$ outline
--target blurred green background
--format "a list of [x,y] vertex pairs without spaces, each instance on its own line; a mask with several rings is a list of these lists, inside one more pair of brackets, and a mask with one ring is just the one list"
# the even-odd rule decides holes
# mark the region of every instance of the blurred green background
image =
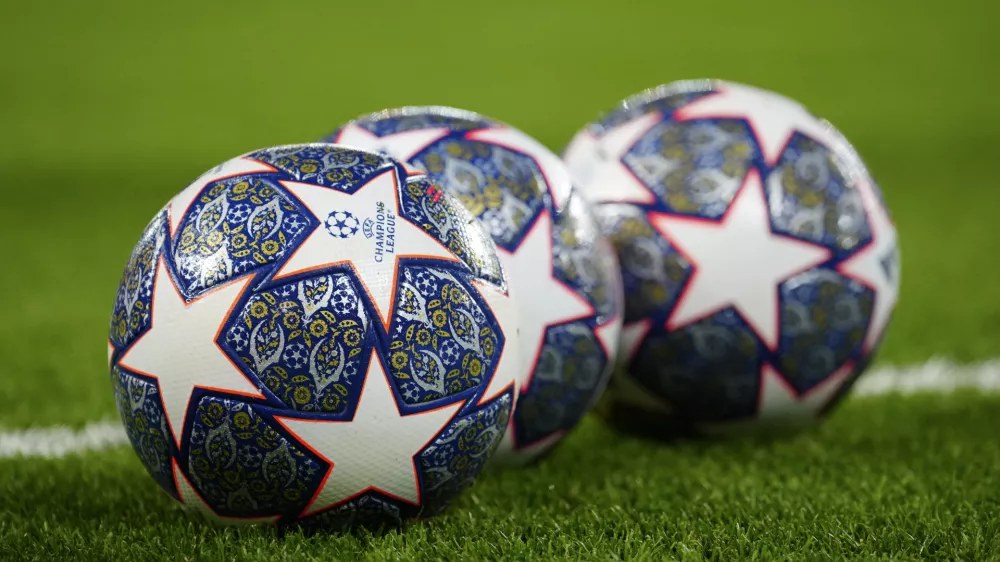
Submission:
[[745,2],[710,0],[699,2],[437,2],[144,2],[103,0],[95,2],[5,2],[1,8],[0,111],[0,243],[6,249],[0,291],[6,301],[0,335],[3,374],[73,401],[24,400],[23,387],[0,385],[0,425],[79,423],[115,413],[103,372],[106,323],[120,271],[142,227],[169,198],[206,169],[230,157],[263,146],[313,140],[360,113],[407,104],[443,104],[472,109],[516,125],[558,151],[578,128],[629,94],[663,82],[714,76],[774,89],[799,100],[838,126],[858,147],[882,185],[901,232],[903,283],[901,300],[882,358],[908,364],[936,354],[967,361],[994,355],[1000,332],[1000,297],[995,289],[1000,240],[995,215],[1000,203],[994,160],[1000,148],[997,4],[971,0],[898,4],[874,0]]
[[[404,104],[446,104],[472,109],[516,125],[558,151],[582,125],[635,91],[678,79],[717,77],[766,87],[798,99],[841,129],[862,153],[885,192],[901,235],[903,293],[879,360],[913,365],[936,355],[967,363],[996,356],[1000,342],[1000,188],[996,166],[1000,143],[999,4],[982,0],[697,1],[435,2],[38,1],[0,3],[0,427],[5,430],[117,418],[106,373],[106,327],[120,272],[143,226],[166,201],[203,171],[228,158],[267,145],[314,140],[357,114]],[[700,443],[661,447],[613,433],[591,418],[537,468],[488,475],[443,516],[385,536],[278,534],[269,529],[232,533],[192,524],[147,476],[128,447],[53,460],[23,458],[0,461],[0,559],[260,559],[368,559],[521,558],[757,558],[929,557],[984,560],[999,553],[997,395],[961,394],[850,400],[821,429],[781,442]]]
[[438,103],[469,107],[510,121],[553,145],[562,145],[581,124],[622,97],[660,82],[694,77],[722,77],[769,87],[801,100],[839,125],[876,161],[926,162],[926,156],[947,157],[939,151],[996,142],[996,22],[1000,12],[994,3],[972,0],[909,3],[905,10],[894,2],[859,0],[819,3],[783,0],[756,3],[713,0],[697,2],[532,2],[521,0],[484,4],[463,1],[405,2],[139,2],[106,0],[86,3],[49,1],[4,3],[3,63],[3,163],[33,162],[58,152],[61,164],[120,167],[125,162],[177,165],[190,162],[197,170],[239,151],[316,136],[357,113],[402,104]]

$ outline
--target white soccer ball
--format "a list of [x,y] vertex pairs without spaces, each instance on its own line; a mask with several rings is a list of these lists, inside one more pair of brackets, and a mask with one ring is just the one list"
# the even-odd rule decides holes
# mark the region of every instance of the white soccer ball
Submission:
[[511,426],[495,458],[510,464],[538,459],[572,429],[602,394],[614,364],[621,321],[621,283],[613,250],[601,234],[590,208],[572,184],[569,173],[557,155],[520,130],[472,112],[443,107],[412,107],[385,111],[356,119],[326,138],[330,141],[383,151],[421,171],[464,204],[481,220],[497,245],[519,307],[521,344],[520,393]]
[[113,309],[109,342],[109,360],[116,401],[129,438],[143,465],[164,490],[193,511],[223,523],[298,522],[324,526],[393,524],[440,511],[476,478],[502,439],[514,406],[518,364],[517,312],[494,243],[466,209],[427,179],[384,155],[326,143],[276,147],[252,152],[215,167],[178,194],[149,224],[128,261]]
[[877,186],[855,151],[838,131],[793,100],[774,93],[735,83],[705,80],[674,83],[636,95],[578,133],[563,156],[585,194],[595,203],[603,228],[619,252],[626,297],[621,360],[624,372],[612,382],[609,398],[614,417],[652,431],[703,430],[762,426],[797,427],[828,411],[865,369],[880,344],[898,296],[899,260],[896,232]]

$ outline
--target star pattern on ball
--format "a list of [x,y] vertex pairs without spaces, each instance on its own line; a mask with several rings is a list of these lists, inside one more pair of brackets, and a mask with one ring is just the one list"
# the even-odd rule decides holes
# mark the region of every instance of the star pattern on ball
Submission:
[[306,419],[275,416],[276,420],[314,454],[330,465],[318,490],[302,512],[302,517],[326,510],[369,491],[376,491],[412,505],[420,505],[420,489],[416,456],[440,433],[462,406],[460,402],[405,416],[400,412],[392,389],[379,359],[373,354],[370,360],[363,388],[353,418],[349,421]]
[[208,185],[217,181],[247,174],[257,173],[276,172],[275,168],[253,159],[242,157],[238,157],[225,162],[208,171],[193,182],[172,199],[168,205],[169,213],[170,235],[175,235],[179,226],[191,205],[194,201]]
[[[607,362],[601,374],[600,387],[594,392],[593,399],[585,411],[590,411],[598,402],[618,363],[621,351],[621,342],[623,330],[622,317],[620,313],[604,319],[603,323],[596,326],[593,330],[599,344],[603,349]],[[623,305],[619,303],[615,310],[622,310]]]
[[864,344],[865,352],[871,351],[882,336],[889,321],[899,293],[900,273],[897,233],[885,207],[879,199],[868,179],[860,179],[857,184],[868,220],[871,237],[869,244],[839,265],[838,271],[864,284],[874,292],[874,303],[870,323]]
[[599,137],[588,131],[581,132],[571,144],[570,149],[564,156],[565,161],[577,180],[586,185],[586,197],[595,203],[616,202],[621,203],[654,204],[657,199],[642,180],[638,178],[624,160],[634,145],[662,120],[662,114],[658,112],[649,112],[607,130]]
[[396,289],[399,261],[405,258],[427,258],[462,263],[453,253],[430,234],[400,215],[396,169],[390,169],[373,178],[353,193],[346,193],[332,188],[290,181],[279,182],[323,225],[328,216],[339,212],[350,213],[363,223],[371,222],[371,235],[366,225],[361,236],[353,236],[348,243],[340,236],[333,236],[325,226],[316,227],[273,277],[279,279],[302,273],[339,266],[349,267],[364,288],[383,323],[384,330],[388,328],[396,298]]
[[520,337],[520,362],[522,369],[521,391],[528,387],[544,343],[546,332],[549,327],[587,318],[596,314],[593,306],[571,288],[555,277],[552,266],[553,260],[552,223],[549,210],[544,210],[537,218],[513,253],[499,248],[499,254],[504,267],[510,274],[511,293],[518,303],[518,322]]
[[275,523],[281,516],[259,517],[226,517],[218,515],[204,500],[178,466],[176,459],[171,459],[174,483],[181,503],[185,509],[199,516],[206,518],[223,525],[244,525],[254,523]]
[[834,146],[840,141],[831,126],[813,115],[799,103],[778,94],[749,86],[722,82],[714,92],[695,100],[676,110],[673,115],[674,119],[681,122],[699,119],[741,119],[746,121],[755,135],[767,166],[775,166],[793,134],[797,132],[828,146]]
[[606,319],[604,323],[597,326],[594,330],[595,335],[605,354],[608,359],[608,369],[612,369],[614,364],[613,359],[618,356],[621,338],[622,326],[619,315]]
[[540,170],[550,195],[554,209],[557,213],[563,209],[573,190],[573,181],[566,165],[557,155],[532,137],[516,129],[504,126],[480,129],[466,133],[465,137],[470,140],[496,145],[524,155],[532,159]]
[[[502,332],[504,339],[504,344],[489,383],[478,400],[477,405],[481,405],[492,400],[509,389],[513,390],[515,400],[517,395],[517,381],[520,374],[520,334],[514,329],[509,329]],[[505,293],[494,287],[474,280],[472,284],[477,291],[496,320],[498,326],[512,328],[518,326],[518,309],[509,291]]]
[[768,363],[764,363],[761,369],[760,386],[756,418],[760,421],[784,424],[790,421],[805,421],[814,419],[835,396],[854,369],[853,363],[848,362],[806,392],[801,393],[794,389],[778,370]]
[[650,222],[670,244],[681,253],[694,269],[666,323],[667,330],[675,330],[702,319],[730,306],[734,307],[769,349],[776,350],[779,342],[779,285],[794,274],[807,270],[829,260],[833,256],[827,248],[773,232],[766,195],[758,171],[751,170],[720,221],[659,213],[650,213]]
[[424,173],[408,163],[413,157],[435,142],[451,133],[451,129],[443,128],[417,129],[379,136],[356,124],[350,123],[340,130],[335,139],[336,143],[343,144],[366,150],[384,153],[403,163],[409,173]]
[[119,365],[133,372],[156,380],[169,426],[176,443],[180,444],[193,390],[199,388],[264,400],[265,396],[243,373],[217,343],[222,328],[251,278],[247,276],[231,281],[204,294],[190,302],[186,301],[173,281],[161,256],[159,262],[152,295],[150,328],[126,350],[119,361]]
[[525,464],[531,460],[536,458],[544,452],[555,445],[564,437],[567,432],[565,429],[560,429],[533,442],[525,444],[520,443],[516,443],[515,431],[513,426],[515,417],[511,416],[507,429],[502,438],[499,450],[516,451],[517,455],[504,459],[505,463],[516,466]]
[[[572,189],[572,179],[567,168],[557,155],[536,140],[522,132],[506,126],[478,129],[465,134],[465,139],[496,145],[524,155],[532,159],[540,170],[556,210],[561,210],[570,196]],[[420,129],[378,136],[355,124],[348,124],[337,135],[336,142],[385,153],[402,162],[408,162],[429,146],[452,132],[449,128]]]

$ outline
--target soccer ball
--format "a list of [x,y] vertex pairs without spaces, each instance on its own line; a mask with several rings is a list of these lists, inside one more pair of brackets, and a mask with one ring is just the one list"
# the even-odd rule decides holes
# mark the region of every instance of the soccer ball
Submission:
[[128,437],[146,469],[166,492],[192,510],[220,522],[305,522],[327,526],[389,523],[438,512],[472,482],[501,441],[513,408],[518,374],[517,309],[507,294],[507,281],[491,238],[459,202],[439,190],[424,174],[412,174],[387,156],[326,144],[271,147],[230,160],[206,173],[170,201],[150,222],[129,259],[114,303],[108,351],[114,394]]
[[556,155],[520,130],[471,112],[441,107],[410,107],[377,113],[354,120],[325,140],[382,151],[422,171],[447,192],[455,196],[481,220],[497,245],[519,307],[522,375],[512,426],[495,458],[508,464],[521,464],[539,457],[575,426],[602,393],[614,364],[622,315],[621,281],[613,251],[601,233],[588,205],[574,189],[565,166]]
[[627,427],[662,432],[801,427],[829,410],[865,369],[879,345],[897,299],[900,272],[896,233],[878,189],[859,157],[839,132],[792,100],[764,90],[723,81],[691,81],[662,86],[623,101],[619,107],[578,133],[563,154],[581,189],[596,203],[600,222],[618,251],[627,298],[622,341],[623,374],[612,381],[608,404],[614,420]]

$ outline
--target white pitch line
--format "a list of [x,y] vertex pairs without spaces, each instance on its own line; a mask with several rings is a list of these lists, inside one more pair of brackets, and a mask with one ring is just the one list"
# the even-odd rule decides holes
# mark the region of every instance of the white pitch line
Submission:
[[80,429],[76,430],[63,426],[6,431],[0,431],[0,458],[23,457],[60,458],[70,454],[91,451],[97,451],[128,444],[128,439],[120,420],[108,420],[90,423]]
[[[1000,358],[974,364],[957,364],[952,361],[943,359],[932,359],[924,364],[906,367],[881,366],[862,376],[852,391],[853,396],[868,397],[892,394],[938,393],[945,394],[960,389],[976,389],[989,392],[1000,392]],[[0,459],[18,457],[61,458],[71,454],[103,450],[128,444],[128,439],[119,420],[92,422],[77,430],[66,427],[34,428],[20,430],[0,431]]]
[[950,360],[938,358],[933,358],[922,365],[903,367],[881,366],[863,375],[855,385],[852,394],[858,396],[876,396],[888,394],[900,394],[907,395],[921,392],[948,393],[965,388],[987,391],[1000,391],[1000,358],[973,364],[958,364]]

